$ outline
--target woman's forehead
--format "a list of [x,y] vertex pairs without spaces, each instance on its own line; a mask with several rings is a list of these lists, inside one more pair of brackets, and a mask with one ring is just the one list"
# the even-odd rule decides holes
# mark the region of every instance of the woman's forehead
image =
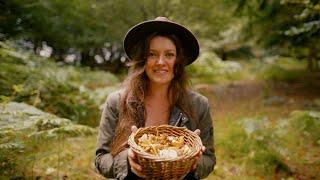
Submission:
[[172,50],[176,51],[176,47],[174,43],[170,38],[163,36],[157,36],[153,37],[150,41],[149,48],[151,50]]

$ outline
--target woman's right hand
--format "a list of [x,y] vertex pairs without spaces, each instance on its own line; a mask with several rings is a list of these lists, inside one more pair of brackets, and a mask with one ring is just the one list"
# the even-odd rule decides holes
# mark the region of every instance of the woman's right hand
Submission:
[[[138,176],[143,178],[147,178],[146,177],[142,172],[142,167],[138,164],[137,159],[136,153],[130,148],[129,147],[128,154],[128,158],[131,169],[132,172]],[[137,127],[136,126],[132,126],[131,129],[132,133],[135,133],[137,131]]]

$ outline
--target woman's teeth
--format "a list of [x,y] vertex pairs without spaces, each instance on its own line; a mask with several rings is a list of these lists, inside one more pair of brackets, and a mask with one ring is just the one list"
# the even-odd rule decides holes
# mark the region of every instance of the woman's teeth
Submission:
[[159,73],[165,73],[169,71],[165,70],[154,70],[154,72]]

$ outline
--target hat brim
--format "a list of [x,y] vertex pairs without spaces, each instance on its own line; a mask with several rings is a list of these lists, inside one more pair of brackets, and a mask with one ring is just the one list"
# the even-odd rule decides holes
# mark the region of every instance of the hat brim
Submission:
[[186,28],[176,23],[168,21],[164,21],[150,20],[151,21],[146,21],[136,25],[129,30],[125,36],[124,40],[123,45],[125,52],[129,59],[133,58],[134,54],[133,50],[138,42],[145,39],[149,35],[155,32],[162,32],[171,33],[177,36],[181,42],[182,47],[186,58],[185,61],[185,65],[189,65],[196,60],[199,54],[199,45],[197,40],[193,34]]

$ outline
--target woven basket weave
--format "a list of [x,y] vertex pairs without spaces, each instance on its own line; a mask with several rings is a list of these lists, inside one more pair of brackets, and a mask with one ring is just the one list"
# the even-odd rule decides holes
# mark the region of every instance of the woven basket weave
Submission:
[[[200,137],[196,134],[186,128],[167,125],[162,125],[160,126],[152,126],[138,129],[137,132],[129,136],[128,143],[133,151],[136,153],[138,162],[142,167],[142,173],[147,176],[147,179],[183,179],[187,175],[195,161],[195,157],[201,149],[202,143]],[[187,153],[182,155],[175,158],[159,157],[146,152],[137,144],[139,138],[145,133],[148,134],[152,134],[156,135],[165,133],[170,136],[174,136],[176,137],[183,136],[186,144],[190,147],[190,151]]]

